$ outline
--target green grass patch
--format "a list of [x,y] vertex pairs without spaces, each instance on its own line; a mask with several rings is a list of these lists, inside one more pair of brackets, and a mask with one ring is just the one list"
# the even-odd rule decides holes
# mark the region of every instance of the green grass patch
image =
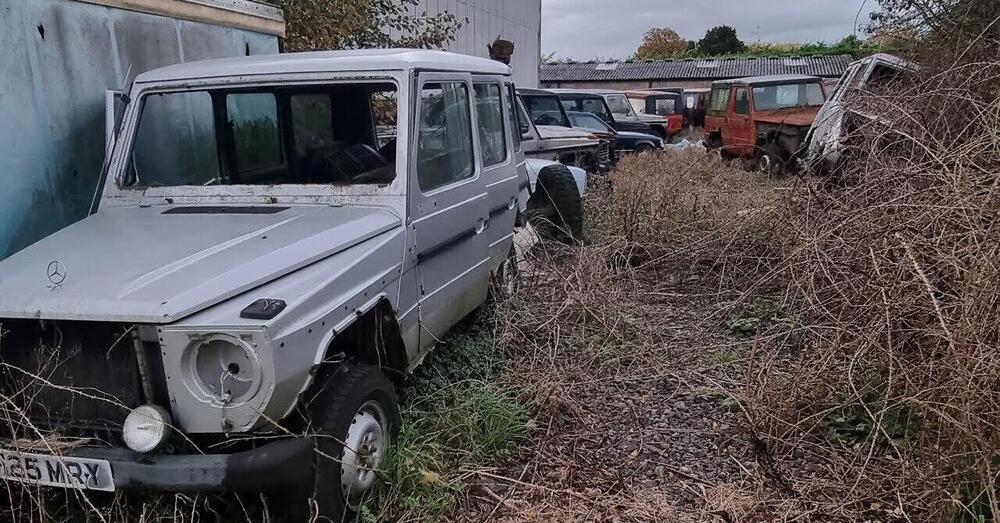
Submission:
[[484,311],[460,326],[431,354],[402,390],[402,424],[399,440],[383,465],[381,473],[384,487],[362,515],[365,521],[398,520],[438,521],[446,517],[467,488],[461,477],[459,469],[495,465],[512,454],[517,444],[528,435],[528,413],[511,392],[495,382],[506,366],[506,355],[493,336],[493,311]]

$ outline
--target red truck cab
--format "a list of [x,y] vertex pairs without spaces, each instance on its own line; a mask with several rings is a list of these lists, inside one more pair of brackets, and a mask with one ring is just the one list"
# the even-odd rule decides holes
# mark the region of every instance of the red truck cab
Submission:
[[640,117],[648,115],[666,118],[666,132],[668,139],[682,132],[685,124],[685,107],[682,93],[646,90],[632,90],[625,93],[633,108]]
[[717,148],[726,156],[750,159],[763,171],[779,171],[794,167],[797,159],[805,154],[806,136],[825,100],[825,90],[819,77],[798,75],[777,75],[726,80],[714,82],[705,121],[705,141],[710,147]]

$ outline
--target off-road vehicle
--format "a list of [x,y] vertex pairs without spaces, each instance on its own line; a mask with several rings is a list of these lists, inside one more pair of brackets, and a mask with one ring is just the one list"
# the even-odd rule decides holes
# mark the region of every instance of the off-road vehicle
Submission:
[[825,99],[825,92],[820,78],[800,75],[778,75],[714,81],[705,124],[705,140],[708,145],[717,149],[725,156],[748,159],[753,167],[769,173],[775,173],[796,168],[800,158],[804,156],[806,135]]
[[517,92],[522,110],[520,114],[520,129],[526,157],[550,160],[582,168],[592,173],[606,172],[612,165],[611,143],[590,132],[574,129],[558,97],[546,90],[518,88]]
[[850,103],[855,93],[862,90],[884,86],[894,81],[905,78],[920,69],[917,65],[900,57],[883,53],[878,53],[852,63],[842,77],[818,113],[807,138],[808,145],[807,166],[817,174],[828,172],[834,167],[841,157],[841,144],[850,125],[861,125],[878,120],[861,108]]
[[144,73],[134,81],[107,163],[103,190],[92,215],[0,262],[0,479],[101,492],[135,488],[171,491],[245,490],[275,493],[285,501],[270,506],[305,519],[309,510],[337,522],[359,508],[398,429],[400,416],[393,382],[413,369],[452,325],[485,302],[491,281],[509,289],[513,231],[531,184],[519,173],[510,67],[494,61],[434,51],[374,50],[277,55],[188,63]]

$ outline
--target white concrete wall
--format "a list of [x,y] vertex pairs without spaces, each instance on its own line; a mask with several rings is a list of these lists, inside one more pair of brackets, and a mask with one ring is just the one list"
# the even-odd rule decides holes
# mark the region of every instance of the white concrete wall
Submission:
[[514,42],[515,49],[511,65],[514,71],[515,83],[521,87],[537,87],[539,82],[541,22],[541,0],[421,0],[415,10],[418,14],[424,11],[431,15],[446,12],[453,14],[460,20],[468,20],[457,34],[457,39],[446,48],[450,51],[489,58],[487,46],[499,37]]

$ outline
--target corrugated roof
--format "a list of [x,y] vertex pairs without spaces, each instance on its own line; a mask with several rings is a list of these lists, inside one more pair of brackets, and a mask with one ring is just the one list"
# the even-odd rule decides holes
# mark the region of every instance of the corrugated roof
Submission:
[[854,59],[849,55],[829,55],[825,56],[744,58],[721,58],[611,62],[618,66],[611,68],[607,62],[564,63],[542,64],[540,82],[591,81],[641,81],[664,80],[715,80],[759,76],[797,74],[832,78],[841,76]]

